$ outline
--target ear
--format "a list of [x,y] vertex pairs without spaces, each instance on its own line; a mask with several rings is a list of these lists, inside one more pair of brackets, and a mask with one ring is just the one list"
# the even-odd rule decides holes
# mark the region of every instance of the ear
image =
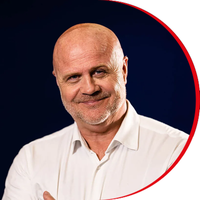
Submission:
[[52,73],[56,78],[55,70],[53,70]]
[[55,70],[53,70],[52,73],[55,77],[56,79],[56,83],[58,87],[59,87],[57,78]]
[[123,59],[123,70],[122,68],[123,72],[123,76],[125,84],[127,83],[128,69],[128,58],[126,55]]

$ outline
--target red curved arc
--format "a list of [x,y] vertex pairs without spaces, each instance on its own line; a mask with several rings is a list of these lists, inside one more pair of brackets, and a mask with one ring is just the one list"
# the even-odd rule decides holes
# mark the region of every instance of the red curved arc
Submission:
[[[195,111],[193,123],[191,130],[190,135],[186,143],[186,144],[181,153],[176,160],[166,172],[153,182],[147,186],[133,193],[120,197],[109,199],[110,200],[114,200],[124,198],[133,195],[142,191],[150,187],[159,181],[169,173],[177,164],[183,156],[185,153],[191,142],[195,132],[199,116],[200,104],[200,95],[199,84],[197,74],[194,65],[190,56],[188,52],[185,47],[181,41],[173,31],[164,23],[159,19],[150,13],[140,8],[127,3],[116,1],[111,1],[113,2],[119,3],[133,7],[147,14],[153,18],[166,28],[175,39],[176,40],[183,51],[187,59],[190,66],[190,68],[192,72],[194,82],[196,99]],[[109,1],[111,0],[103,0],[105,1]]]

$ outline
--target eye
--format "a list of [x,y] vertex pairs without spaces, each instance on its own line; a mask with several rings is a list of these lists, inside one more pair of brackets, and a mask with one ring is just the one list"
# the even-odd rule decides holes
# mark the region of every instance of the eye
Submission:
[[74,82],[78,81],[78,80],[80,76],[78,75],[74,75],[70,76],[67,80],[67,81]]
[[96,70],[95,69],[94,75],[100,77],[100,76],[104,76],[106,72],[104,71],[106,70],[100,69]]
[[96,72],[94,73],[99,74],[105,72],[102,70],[96,70]]

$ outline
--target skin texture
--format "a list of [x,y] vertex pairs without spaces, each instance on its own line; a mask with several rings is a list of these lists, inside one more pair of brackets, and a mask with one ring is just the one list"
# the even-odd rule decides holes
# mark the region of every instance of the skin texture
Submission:
[[[88,23],[84,24],[79,24],[72,27],[63,33],[57,41],[55,45],[53,56],[53,73],[60,91],[62,101],[65,108],[76,122],[81,134],[87,143],[89,148],[94,151],[100,160],[102,159],[108,146],[117,132],[121,124],[126,113],[126,90],[125,86],[127,82],[127,66],[128,58],[124,55],[119,41],[115,34],[109,29],[101,25]],[[44,199],[47,200],[54,199],[48,194],[44,193]]]

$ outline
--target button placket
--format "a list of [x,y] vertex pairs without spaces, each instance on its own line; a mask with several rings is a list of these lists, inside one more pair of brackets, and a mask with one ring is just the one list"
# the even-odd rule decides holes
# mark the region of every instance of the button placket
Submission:
[[98,161],[98,165],[97,163],[95,173],[93,184],[93,194],[92,198],[95,199],[101,199],[103,186],[102,184],[104,183],[106,168],[105,170],[106,165],[106,161],[107,162],[109,158],[109,154],[107,152],[101,161]]

